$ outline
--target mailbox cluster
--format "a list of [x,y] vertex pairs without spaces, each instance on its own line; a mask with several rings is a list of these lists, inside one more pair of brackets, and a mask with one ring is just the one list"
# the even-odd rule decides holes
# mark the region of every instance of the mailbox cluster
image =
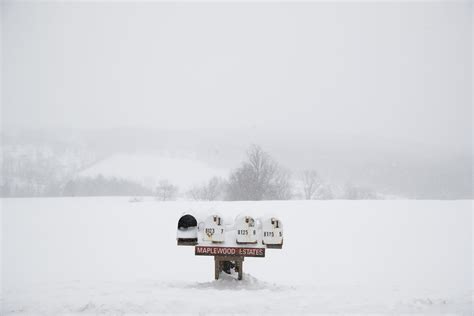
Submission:
[[[198,245],[201,241],[206,244],[212,244],[217,246],[234,242],[231,240],[226,240],[226,237],[234,239],[236,244],[241,245],[256,245],[260,240],[263,247],[281,249],[283,244],[283,229],[281,221],[277,218],[273,217],[266,217],[255,219],[251,216],[237,216],[233,224],[229,224],[225,225],[223,218],[216,214],[208,216],[204,221],[200,222],[191,214],[185,214],[178,220],[177,239],[177,245]],[[201,240],[199,237],[201,233]]]
[[275,217],[265,217],[256,219],[248,215],[239,216],[231,223],[225,223],[223,218],[217,214],[213,214],[199,221],[192,214],[185,214],[179,218],[177,230],[177,244],[180,246],[195,246],[195,255],[200,256],[214,256],[214,273],[216,281],[222,272],[231,274],[232,270],[238,274],[238,279],[241,280],[243,276],[243,264],[245,257],[265,257],[265,252],[266,248],[272,248],[281,249],[283,244],[283,227],[281,221]]

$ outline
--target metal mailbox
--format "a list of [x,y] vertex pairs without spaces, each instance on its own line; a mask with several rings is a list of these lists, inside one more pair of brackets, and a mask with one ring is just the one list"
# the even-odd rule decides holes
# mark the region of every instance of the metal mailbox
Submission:
[[210,215],[205,221],[203,231],[203,241],[210,241],[214,243],[221,243],[225,241],[225,231],[224,222],[222,218],[218,215]]
[[266,245],[269,248],[282,248],[283,242],[283,227],[281,222],[278,218],[272,217],[262,218],[262,243]]
[[250,216],[238,216],[235,221],[236,233],[236,242],[239,244],[253,244],[257,243],[258,238],[257,234],[256,225],[254,218]]
[[197,245],[198,241],[198,232],[197,221],[194,216],[189,214],[184,214],[186,215],[181,216],[178,222],[177,233],[177,245]]

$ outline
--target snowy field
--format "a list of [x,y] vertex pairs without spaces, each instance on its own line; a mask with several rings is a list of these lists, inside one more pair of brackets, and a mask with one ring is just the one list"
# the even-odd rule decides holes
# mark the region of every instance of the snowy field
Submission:
[[[391,314],[431,314],[472,315],[472,228],[472,201],[323,201],[243,202],[156,202],[151,197],[142,202],[130,203],[128,198],[30,198],[30,199],[2,199],[2,315],[135,314],[202,314],[223,313],[246,314]],[[254,215],[275,214],[284,222],[285,234],[283,250],[267,250],[266,258],[247,258],[244,263],[245,280],[239,282],[227,276],[218,281],[213,281],[213,257],[195,257],[193,247],[177,247],[175,241],[177,220],[184,210],[202,213],[212,209],[231,219],[240,212]]]

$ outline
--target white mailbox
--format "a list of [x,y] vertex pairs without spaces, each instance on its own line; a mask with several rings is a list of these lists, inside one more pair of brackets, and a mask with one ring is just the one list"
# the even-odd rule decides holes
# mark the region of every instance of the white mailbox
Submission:
[[203,240],[206,241],[210,241],[214,243],[219,243],[224,242],[225,238],[225,231],[223,219],[218,215],[211,215],[205,220],[203,232]]
[[262,218],[262,243],[266,245],[268,249],[269,248],[282,248],[283,242],[283,228],[282,224],[280,220],[274,217]]
[[197,221],[195,217],[189,214],[184,214],[186,215],[181,216],[178,222],[177,233],[177,245],[196,245],[198,242],[198,232]]
[[254,218],[250,216],[238,216],[235,221],[236,235],[236,242],[239,244],[253,244],[257,243],[257,237],[256,224]]

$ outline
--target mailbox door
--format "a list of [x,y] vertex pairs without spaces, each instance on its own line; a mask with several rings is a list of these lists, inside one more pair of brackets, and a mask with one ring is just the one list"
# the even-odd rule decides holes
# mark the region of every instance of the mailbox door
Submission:
[[257,232],[255,228],[256,227],[251,227],[247,224],[244,222],[237,226],[236,237],[237,243],[256,243],[257,241]]
[[195,217],[189,214],[185,214],[180,218],[178,222],[177,233],[177,245],[196,245],[198,240],[198,233],[197,222]]
[[188,228],[179,228],[177,231],[177,238],[182,239],[197,239],[198,231],[197,232],[197,227],[190,227]]
[[283,239],[283,232],[281,228],[277,228],[269,227],[269,229],[263,229],[263,240],[264,244],[281,244]]
[[266,219],[263,221],[262,230],[262,235],[263,243],[267,245],[281,245],[283,241],[283,230],[281,224],[281,222],[277,219],[273,218]]
[[203,239],[204,241],[217,242],[224,242],[225,233],[224,226],[222,225],[218,225],[214,222],[207,222],[204,228],[203,233]]
[[180,245],[185,246],[189,246],[196,245],[198,242],[198,231],[197,227],[190,227],[188,228],[179,228],[177,231],[177,244]]

